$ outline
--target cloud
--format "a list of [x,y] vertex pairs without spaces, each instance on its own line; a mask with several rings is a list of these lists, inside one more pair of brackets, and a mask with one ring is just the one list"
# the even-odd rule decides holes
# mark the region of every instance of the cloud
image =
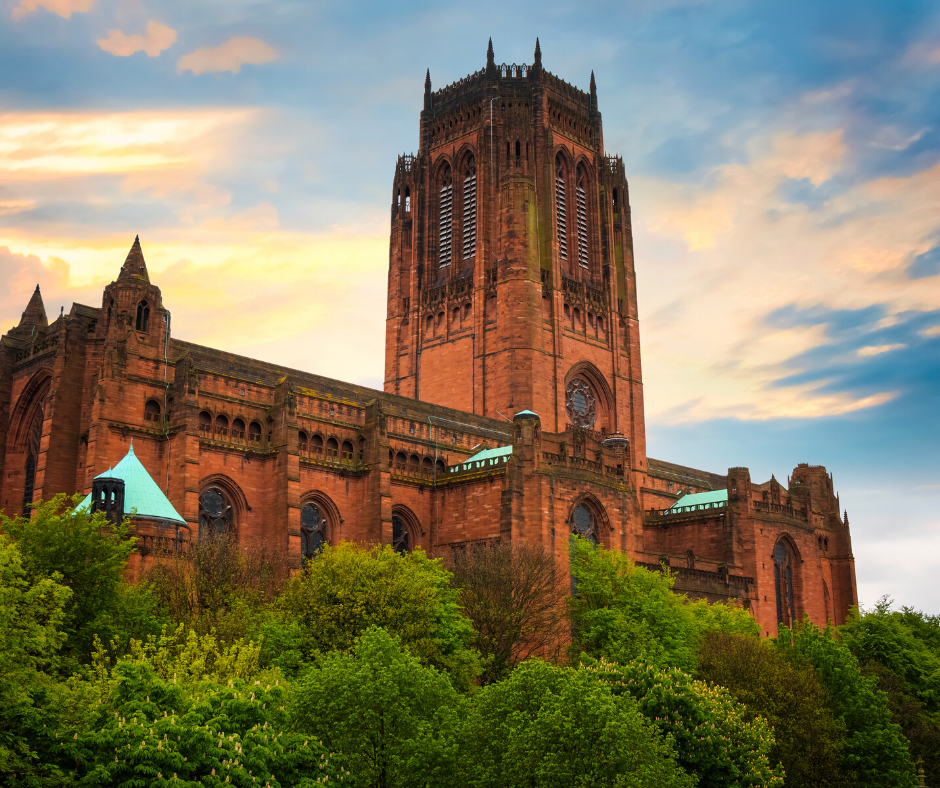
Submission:
[[860,348],[856,351],[860,357],[877,355],[899,349],[906,347],[902,344],[885,344],[887,345],[868,346]]
[[258,39],[249,37],[235,37],[214,48],[202,48],[181,57],[177,63],[177,72],[181,74],[188,70],[197,75],[208,72],[220,72],[227,71],[238,75],[242,65],[257,65],[274,61],[278,56],[278,51],[268,44]]
[[163,50],[167,49],[175,43],[177,39],[176,31],[165,25],[151,20],[147,22],[146,35],[128,35],[117,29],[110,29],[108,37],[96,41],[101,49],[116,56],[124,57],[129,56],[139,51],[143,51],[150,57],[158,57]]
[[72,13],[89,13],[96,0],[21,0],[20,5],[12,10],[13,18],[19,19],[35,11],[41,6],[62,17],[68,19]]

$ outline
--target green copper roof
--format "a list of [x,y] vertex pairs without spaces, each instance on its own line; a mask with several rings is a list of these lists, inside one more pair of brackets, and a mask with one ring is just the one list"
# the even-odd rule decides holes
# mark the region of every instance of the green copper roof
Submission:
[[502,463],[508,462],[508,458],[512,453],[512,446],[508,445],[484,450],[474,455],[461,463],[450,468],[450,472],[456,472],[460,470],[468,470],[472,468],[481,468]]
[[719,503],[728,501],[728,492],[726,488],[721,490],[711,491],[686,495],[677,500],[669,509],[673,510],[686,507],[697,506],[704,508],[712,508]]
[[[100,474],[95,478],[116,478],[124,481],[124,509],[127,516],[135,515],[141,517],[168,520],[182,524],[186,524],[170,502],[135,455],[132,440],[128,453],[114,468]],[[91,502],[90,493],[77,508],[82,509],[89,507]]]

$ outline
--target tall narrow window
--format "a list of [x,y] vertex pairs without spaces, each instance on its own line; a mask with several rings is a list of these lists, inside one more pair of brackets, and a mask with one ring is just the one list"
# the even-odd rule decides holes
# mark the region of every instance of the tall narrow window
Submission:
[[560,255],[562,260],[567,260],[567,237],[566,216],[565,193],[564,166],[560,156],[556,160],[556,219],[557,231]]
[[790,552],[782,540],[775,545],[773,553],[776,606],[778,623],[793,627],[795,621],[794,584],[792,565]]
[[578,257],[579,265],[584,268],[588,268],[588,240],[585,183],[586,177],[583,169],[579,166],[577,176],[577,219],[578,241]]
[[411,204],[410,187],[406,187],[405,194],[405,204],[404,208],[405,212],[410,212]]
[[138,304],[136,318],[136,331],[145,332],[148,330],[149,322],[150,308],[147,302],[143,301]]
[[453,189],[451,171],[449,166],[444,167],[440,192],[439,217],[439,265],[443,267],[451,264],[452,254],[452,193]]
[[327,541],[327,521],[316,505],[309,503],[303,507],[301,514],[301,561],[303,566],[309,560],[315,558],[322,550]]
[[463,260],[474,258],[476,245],[476,172],[474,156],[470,156],[467,162],[463,188]]

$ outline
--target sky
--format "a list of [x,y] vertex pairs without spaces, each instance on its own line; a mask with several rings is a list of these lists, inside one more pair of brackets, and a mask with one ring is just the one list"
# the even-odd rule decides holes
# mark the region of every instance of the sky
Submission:
[[649,455],[717,472],[745,464],[756,482],[786,478],[799,461],[828,467],[851,522],[860,601],[871,607],[881,596],[940,615],[940,5],[935,2],[844,0],[778,3],[713,0],[618,0],[614,2],[329,2],[221,0],[0,0],[0,332],[13,327],[38,281],[50,319],[74,301],[97,306],[138,232],[151,276],[172,314],[175,337],[381,389],[392,176],[398,154],[416,152],[426,68],[435,90],[483,67],[490,36],[498,63],[531,63],[538,35],[546,69],[585,90],[594,71],[607,151],[623,157],[629,181],[634,229]]

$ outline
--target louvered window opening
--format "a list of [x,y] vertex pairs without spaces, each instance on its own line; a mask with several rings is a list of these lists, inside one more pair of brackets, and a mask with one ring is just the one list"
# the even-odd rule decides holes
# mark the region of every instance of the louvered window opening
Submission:
[[556,218],[560,255],[562,260],[567,260],[567,240],[566,217],[565,194],[565,184],[561,173],[556,173]]
[[463,205],[463,259],[469,259],[475,257],[476,231],[476,178],[475,171],[470,171],[464,180]]
[[439,260],[441,268],[451,263],[452,236],[452,187],[451,183],[446,183],[441,187],[440,200],[440,227]]
[[586,200],[583,180],[579,180],[577,188],[577,211],[578,233],[578,249],[579,265],[584,268],[588,268],[588,250],[587,231],[586,208]]

